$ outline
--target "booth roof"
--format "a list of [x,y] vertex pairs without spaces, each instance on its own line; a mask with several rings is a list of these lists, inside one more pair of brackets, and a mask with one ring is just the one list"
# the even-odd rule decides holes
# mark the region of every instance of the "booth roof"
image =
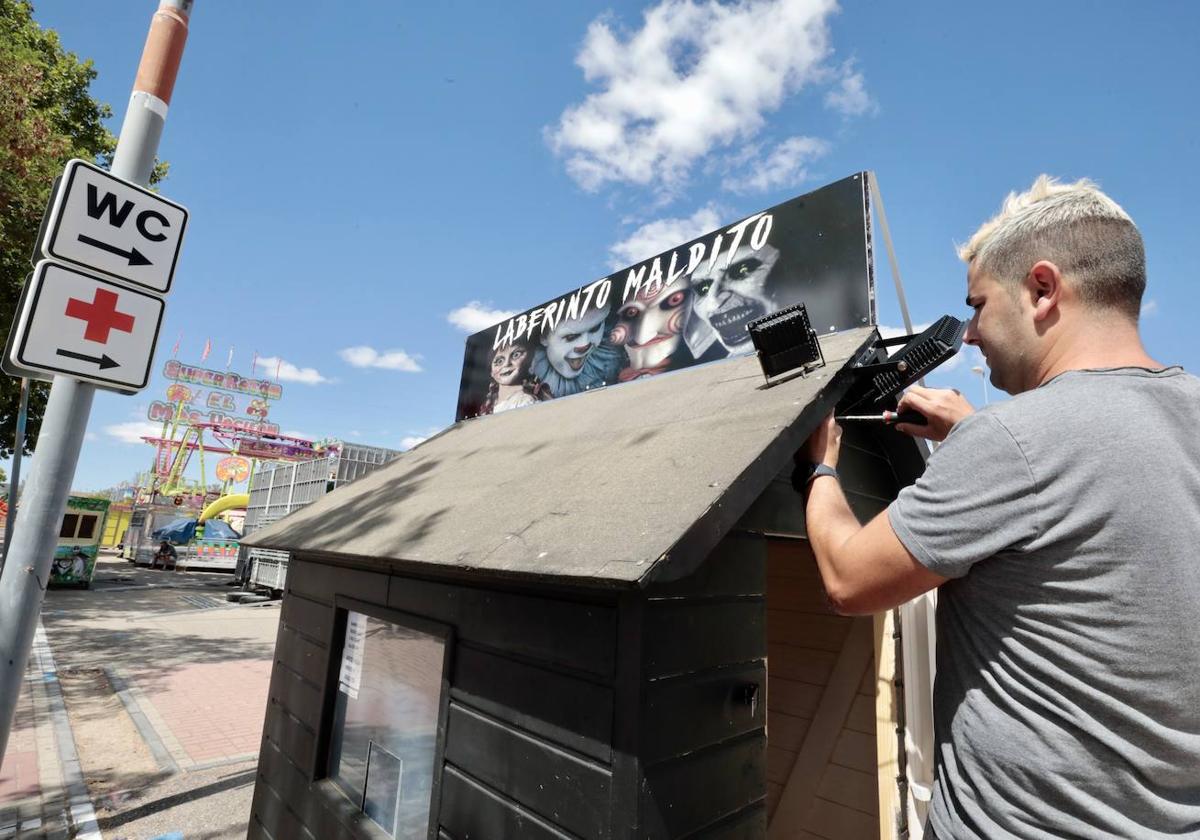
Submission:
[[627,587],[682,577],[694,570],[784,467],[850,384],[849,364],[870,346],[876,331],[864,327],[821,337],[826,367],[766,389],[756,356],[734,358],[486,417],[462,421],[400,456],[387,466],[242,539],[244,544],[375,565],[408,565],[474,574],[548,580],[591,586]]

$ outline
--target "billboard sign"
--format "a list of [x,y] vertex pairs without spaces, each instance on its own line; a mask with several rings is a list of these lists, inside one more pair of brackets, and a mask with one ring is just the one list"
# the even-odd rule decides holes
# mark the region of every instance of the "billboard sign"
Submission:
[[861,173],[742,219],[521,313],[467,338],[456,420],[494,413],[753,351],[746,326],[753,320],[799,302],[805,304],[818,334],[875,324],[866,173]]

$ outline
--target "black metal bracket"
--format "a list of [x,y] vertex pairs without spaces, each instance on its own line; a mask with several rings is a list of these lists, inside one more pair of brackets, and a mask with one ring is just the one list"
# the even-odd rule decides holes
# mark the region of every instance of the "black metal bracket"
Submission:
[[[920,333],[889,338],[881,338],[851,367],[856,379],[837,408],[837,414],[866,413],[894,409],[900,392],[935,369],[959,351],[966,326],[965,322],[946,315]],[[896,353],[888,354],[887,348],[902,345]]]

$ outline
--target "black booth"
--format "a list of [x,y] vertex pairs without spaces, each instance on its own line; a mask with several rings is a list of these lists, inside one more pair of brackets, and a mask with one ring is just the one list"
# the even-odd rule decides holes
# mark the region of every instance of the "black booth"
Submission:
[[[880,800],[896,781],[876,745],[895,742],[894,722],[877,702],[880,642],[870,619],[835,616],[828,607],[804,538],[802,502],[790,485],[793,454],[852,384],[850,368],[874,347],[876,330],[863,327],[821,337],[826,366],[767,388],[755,357],[736,358],[455,425],[381,470],[252,535],[247,544],[291,551],[251,819],[252,838],[340,838],[643,838],[880,837]],[[843,486],[860,518],[875,514],[923,470],[922,450],[909,439],[881,427],[848,429],[841,468]]]

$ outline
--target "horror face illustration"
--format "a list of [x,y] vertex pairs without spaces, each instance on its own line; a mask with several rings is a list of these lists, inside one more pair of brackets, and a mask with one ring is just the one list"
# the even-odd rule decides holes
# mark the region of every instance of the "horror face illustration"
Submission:
[[614,380],[623,360],[623,354],[603,337],[605,325],[609,312],[609,304],[599,308],[592,308],[578,318],[560,321],[553,329],[543,334],[532,361],[532,373],[544,383],[553,397],[563,397],[606,384]]
[[779,258],[779,251],[767,243],[757,250],[744,243],[730,257],[727,265],[720,259],[714,267],[703,266],[695,271],[691,278],[691,288],[695,296],[694,309],[714,330],[720,343],[732,353],[747,351],[752,347],[746,326],[752,321],[779,308],[767,288],[767,279]]
[[624,304],[619,311],[618,320],[610,334],[612,344],[624,345],[630,365],[619,374],[622,381],[655,374],[666,369],[680,344],[680,337],[689,314],[692,294],[686,277],[680,277],[674,283],[640,288],[636,296]]
[[601,343],[605,321],[608,310],[604,308],[591,310],[577,319],[560,321],[553,330],[543,336],[542,340],[549,363],[561,376],[571,379],[578,377],[583,370],[587,357]]
[[490,374],[493,381],[499,385],[517,385],[521,383],[525,376],[531,360],[531,355],[527,346],[523,343],[514,343],[508,346],[500,348],[495,351],[490,362]]

